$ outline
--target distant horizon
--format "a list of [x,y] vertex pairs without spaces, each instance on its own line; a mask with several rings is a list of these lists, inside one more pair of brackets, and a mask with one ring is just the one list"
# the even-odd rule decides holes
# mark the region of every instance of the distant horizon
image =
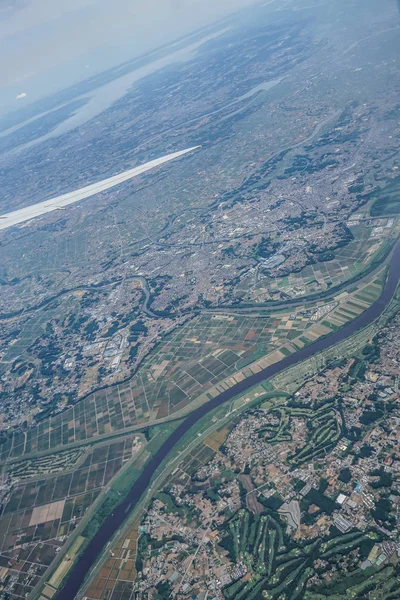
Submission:
[[[110,82],[118,79],[124,75],[123,69],[126,67],[126,72],[131,73],[142,66],[150,64],[154,59],[168,56],[170,50],[172,52],[185,48],[185,44],[200,37],[208,32],[216,31],[223,26],[225,21],[235,13],[218,20],[215,22],[186,34],[143,53],[91,74],[65,86],[60,86],[60,88],[42,96],[31,99],[31,97],[27,92],[23,90],[18,94],[9,110],[6,112],[2,113],[0,108],[0,134],[7,129],[16,126],[13,124],[9,125],[5,125],[5,121],[12,120],[13,116],[17,117],[26,111],[31,112],[37,105],[38,109],[44,102],[53,100],[57,102],[57,97],[64,93],[71,91],[103,76],[121,71],[122,73],[110,78],[109,82],[98,81],[91,89],[86,91],[77,89],[75,94],[71,95],[68,99],[61,99],[52,107],[44,107],[43,113],[55,108],[65,102],[69,102],[74,99],[82,95],[89,95],[94,91]],[[18,124],[29,118],[36,118],[41,113],[37,112],[35,116],[18,119]],[[143,65],[140,63],[145,60]]]
[[[114,27],[112,19],[105,2],[96,5],[91,4],[92,0],[74,0],[66,10],[51,8],[57,14],[40,19],[35,13],[36,22],[30,23],[28,16],[33,6],[28,2],[26,8],[14,9],[7,5],[4,9],[0,0],[0,12],[2,19],[0,26],[0,46],[6,59],[0,67],[1,94],[0,107],[0,120],[70,88],[112,70],[168,48],[213,27],[220,22],[246,7],[261,4],[260,0],[206,0],[207,10],[200,10],[200,0],[192,0],[189,8],[178,1],[168,3],[166,8],[160,9],[157,0],[149,0],[157,5],[156,17],[142,0],[137,0],[133,9],[125,0],[117,0],[122,12]],[[71,30],[74,34],[76,43],[72,44],[68,34]],[[49,0],[40,0],[44,13]],[[100,22],[98,32],[93,34],[96,20]],[[21,17],[27,12],[26,28]],[[63,37],[68,37],[69,44],[61,42]],[[18,18],[18,27],[11,26]],[[173,19],[177,14],[181,19]],[[164,25],[161,14],[166,21]]]

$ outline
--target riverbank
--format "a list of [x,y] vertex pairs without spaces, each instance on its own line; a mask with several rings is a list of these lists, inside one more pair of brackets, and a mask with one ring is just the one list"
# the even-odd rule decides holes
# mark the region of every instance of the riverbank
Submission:
[[396,290],[400,277],[400,244],[398,244],[392,254],[387,278],[383,292],[379,299],[363,313],[346,326],[327,337],[322,338],[293,354],[234,385],[194,411],[182,422],[145,467],[141,474],[133,485],[124,501],[116,507],[113,513],[109,515],[90,542],[77,563],[71,570],[65,586],[53,597],[57,600],[70,600],[75,597],[84,580],[103,549],[108,543],[127,517],[127,513],[134,509],[149,486],[153,477],[160,466],[181,439],[198,421],[220,405],[234,398],[252,387],[317,354],[336,345],[370,324],[381,315],[392,299]]

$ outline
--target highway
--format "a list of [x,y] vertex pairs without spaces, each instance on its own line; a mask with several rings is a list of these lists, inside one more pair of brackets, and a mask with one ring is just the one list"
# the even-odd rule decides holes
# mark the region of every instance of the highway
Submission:
[[63,209],[69,205],[91,197],[99,193],[112,188],[124,182],[150,170],[187,154],[201,147],[199,145],[157,158],[144,164],[98,182],[58,196],[15,211],[0,215],[0,231],[30,220],[53,211]]

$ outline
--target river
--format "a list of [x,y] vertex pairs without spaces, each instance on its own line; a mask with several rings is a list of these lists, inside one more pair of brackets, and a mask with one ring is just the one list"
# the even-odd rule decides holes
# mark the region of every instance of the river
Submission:
[[90,542],[77,562],[73,567],[63,588],[54,596],[52,600],[71,600],[75,598],[86,576],[111,538],[124,522],[128,513],[134,509],[149,486],[153,476],[163,461],[187,432],[202,418],[217,407],[254,386],[278,374],[284,370],[305,360],[316,354],[333,346],[346,339],[361,329],[369,325],[380,316],[392,299],[397,287],[400,277],[400,243],[398,243],[392,254],[387,278],[383,292],[377,301],[350,323],[339,330],[324,338],[319,339],[315,342],[278,362],[247,378],[222,393],[192,412],[177,428],[165,442],[156,454],[147,464],[137,480],[132,486],[125,500],[115,508],[113,513],[108,516],[99,530]]

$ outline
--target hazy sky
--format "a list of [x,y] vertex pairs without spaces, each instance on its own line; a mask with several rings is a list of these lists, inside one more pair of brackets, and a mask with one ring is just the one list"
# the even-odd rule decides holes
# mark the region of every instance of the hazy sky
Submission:
[[[255,0],[70,0],[0,0],[0,50],[1,54],[0,69],[0,111],[17,108],[23,103],[61,88],[101,70],[173,40],[242,7],[252,4]],[[27,97],[16,101],[16,95],[26,93]]]

